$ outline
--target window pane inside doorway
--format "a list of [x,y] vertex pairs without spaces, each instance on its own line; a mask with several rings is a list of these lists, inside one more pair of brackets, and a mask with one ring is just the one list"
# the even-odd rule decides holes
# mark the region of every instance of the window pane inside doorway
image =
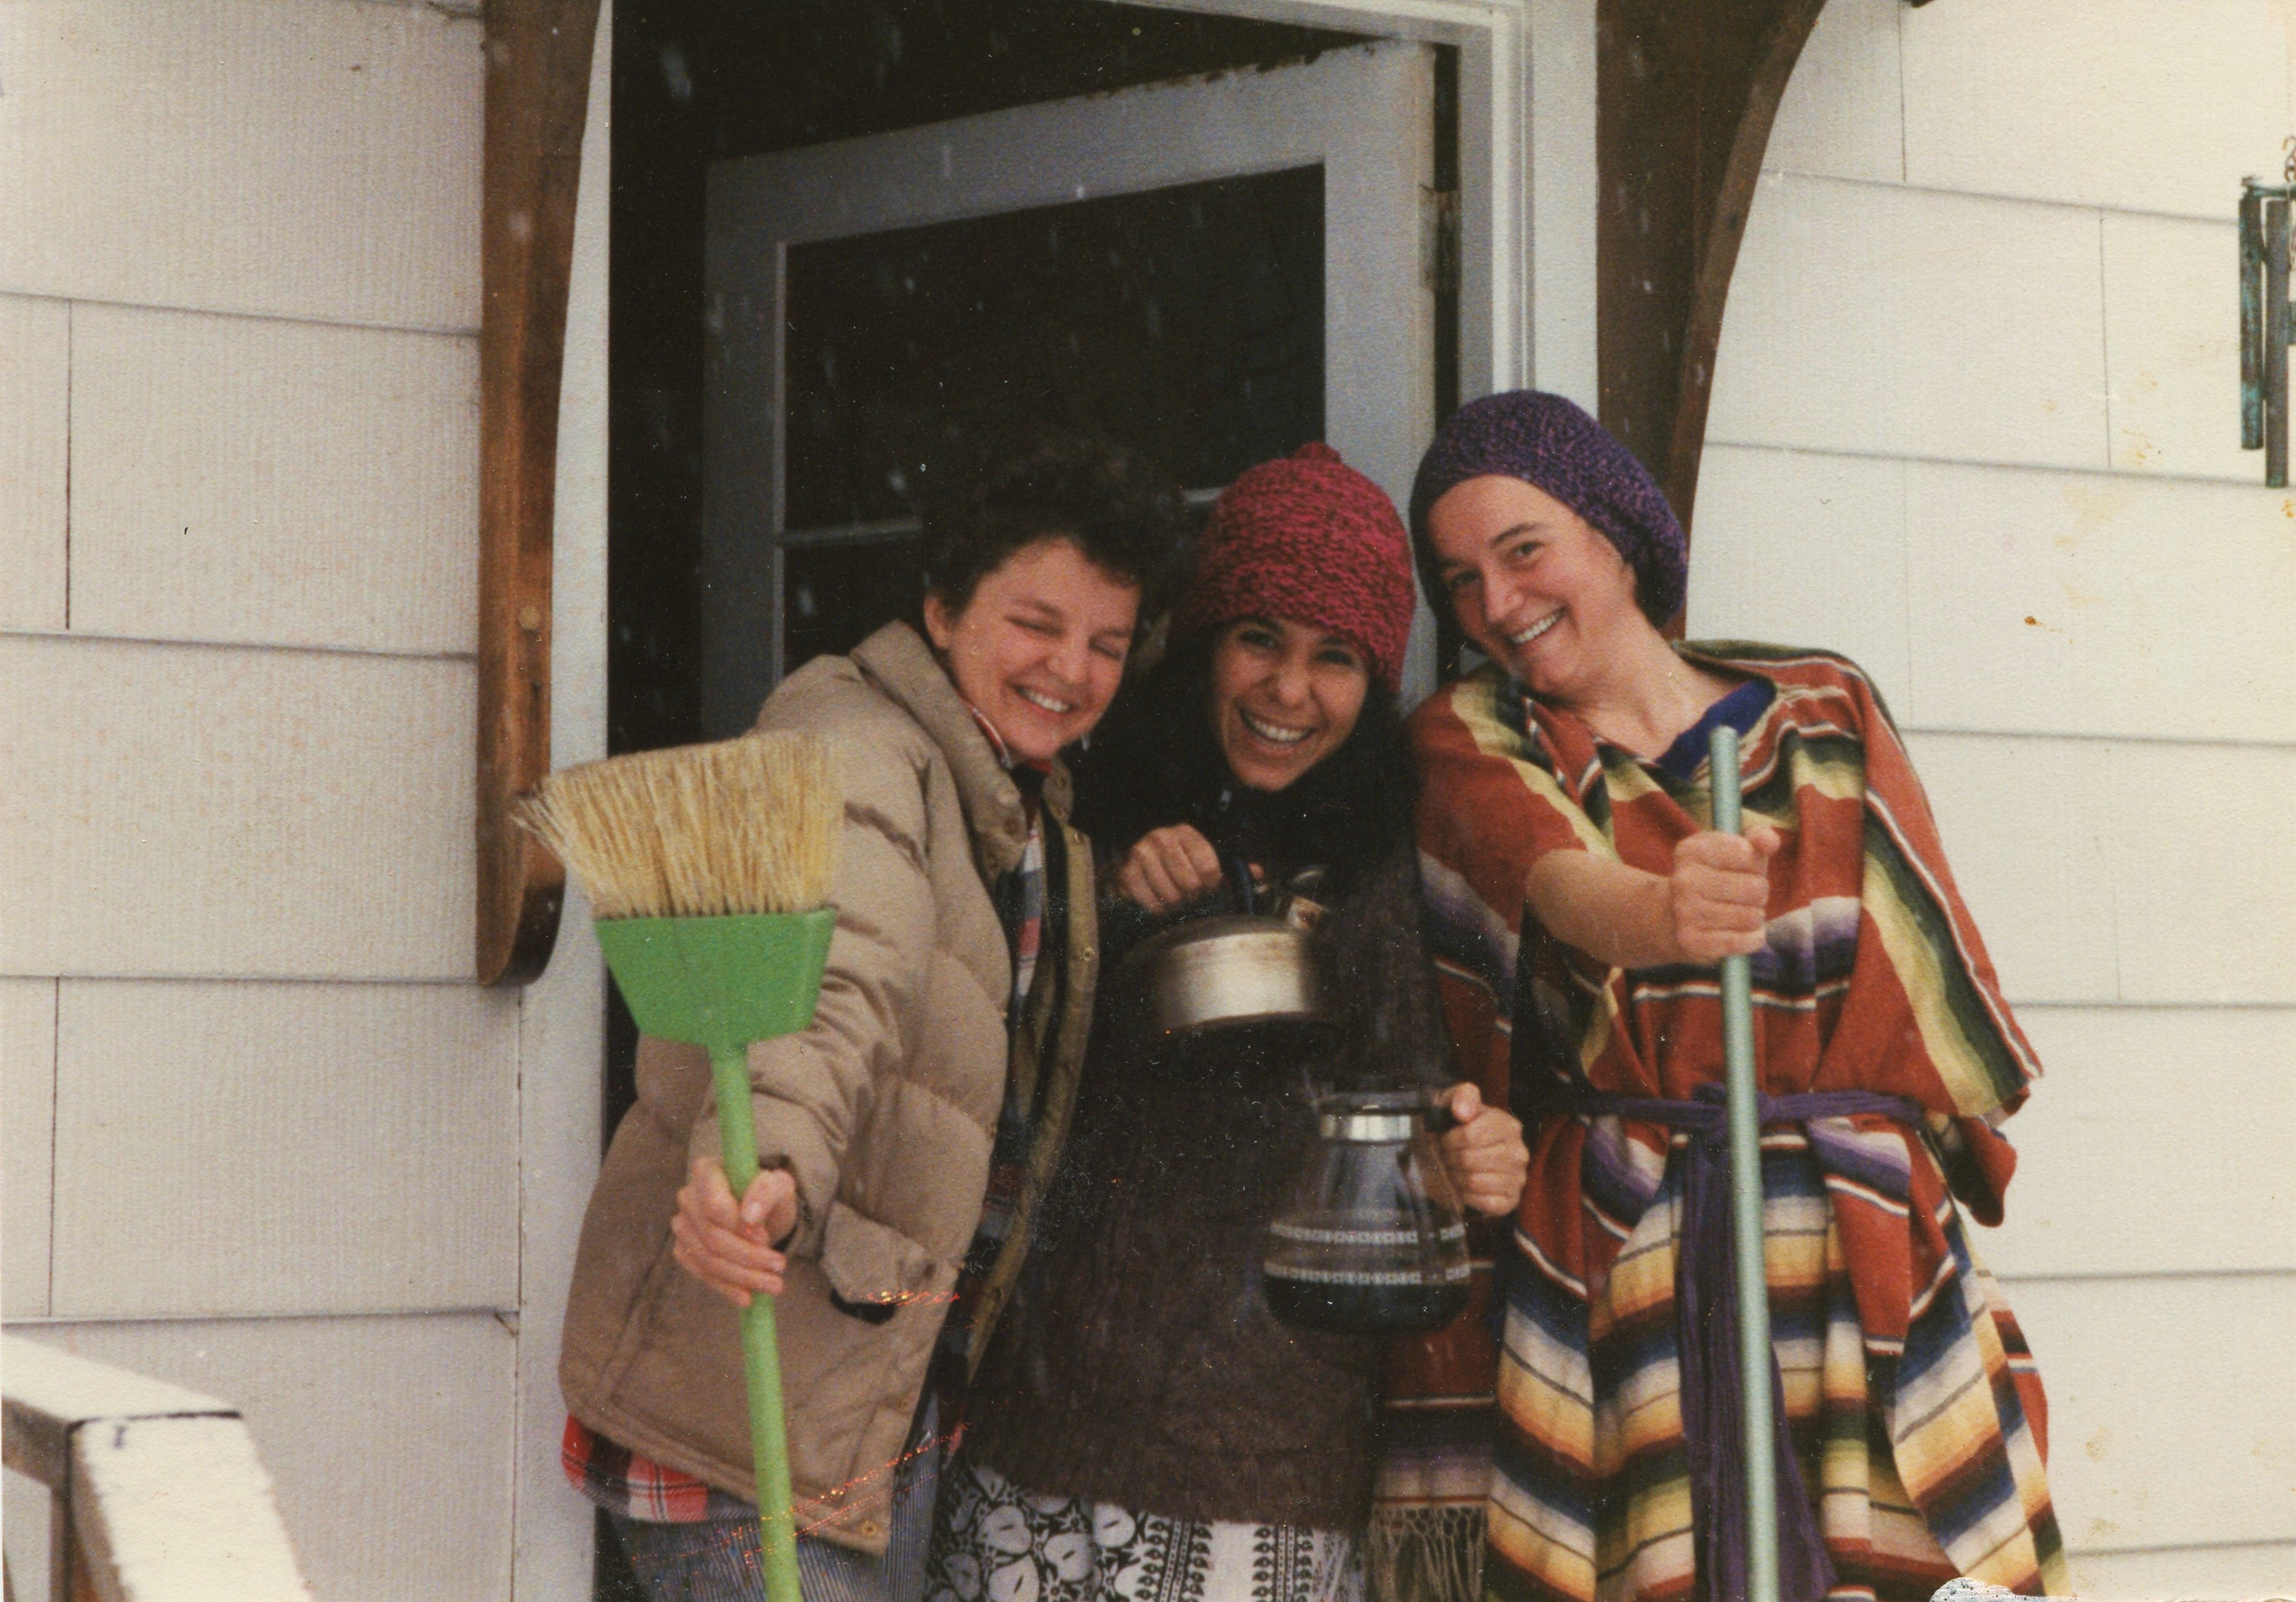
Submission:
[[[1323,169],[1316,166],[791,247],[787,262],[785,527],[798,530],[910,513],[931,475],[971,438],[1044,420],[1090,425],[1146,450],[1178,481],[1210,487],[1324,433]],[[792,606],[788,663],[800,661]]]
[[905,613],[914,600],[922,558],[922,539],[915,535],[789,546],[784,549],[784,664],[791,672],[818,653],[849,652],[882,624]]

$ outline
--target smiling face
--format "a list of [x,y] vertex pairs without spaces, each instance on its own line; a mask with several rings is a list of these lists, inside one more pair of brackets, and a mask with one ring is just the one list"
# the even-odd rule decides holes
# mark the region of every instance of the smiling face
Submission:
[[1584,702],[1603,681],[1604,674],[1656,632],[1636,605],[1634,574],[1616,548],[1576,512],[1538,488],[1512,477],[1483,476],[1464,481],[1444,494],[1429,511],[1428,532],[1436,553],[1442,587],[1467,638],[1538,695],[1567,706]]
[[952,612],[939,596],[928,595],[922,608],[927,630],[960,694],[993,725],[1014,758],[1045,761],[1092,729],[1114,695],[1135,632],[1140,588],[1095,565],[1067,538],[1051,538],[1023,546],[979,582],[963,612]]
[[1354,728],[1369,687],[1369,673],[1363,653],[1344,636],[1298,620],[1247,619],[1226,625],[1216,635],[1211,653],[1211,722],[1217,738],[1233,774],[1251,789],[1268,792],[1283,789],[1339,748]]

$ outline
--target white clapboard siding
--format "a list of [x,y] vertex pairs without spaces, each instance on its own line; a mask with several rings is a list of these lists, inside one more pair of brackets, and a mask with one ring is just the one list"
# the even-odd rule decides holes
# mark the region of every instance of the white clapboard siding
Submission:
[[[2287,1070],[2296,1053],[2296,1009],[2025,1006],[2018,1015],[2046,1070],[2030,1099],[2005,1128],[2020,1156],[2002,1228],[1976,1232],[1977,1249],[2002,1276],[2100,1276],[2204,1271],[2296,1270],[2296,1184],[2289,1156],[2296,1151],[2296,1080]],[[2172,1183],[2144,1183],[2145,1175],[2177,1176]]]
[[2106,1002],[2120,997],[2112,815],[2100,804],[2111,772],[2108,747],[2098,742],[1913,734],[1906,735],[1907,749],[1928,794],[1952,871],[2012,1002]]
[[[517,1368],[517,1596],[582,1598],[592,1595],[594,1512],[581,1498],[568,1495],[558,1453],[564,1405],[557,1374],[562,1325],[586,1202],[599,1169],[598,1068],[603,1054],[604,969],[587,904],[571,886],[549,970],[520,993],[521,1308]],[[609,223],[614,6],[610,0],[600,8],[575,217],[556,462],[557,561],[554,571],[552,752],[561,766],[606,755]]]
[[2239,325],[2235,302],[2226,288],[2237,253],[2236,223],[2228,204],[2219,218],[2206,221],[2109,212],[2103,219],[2105,340],[2111,396],[2112,466],[2123,471],[2226,478],[2250,484],[2261,483],[2263,455],[2240,448]]
[[0,1477],[0,1538],[4,1536],[6,1565],[9,1574],[33,1577],[27,1588],[27,1596],[36,1598],[47,1595],[44,1578],[48,1573],[48,1521],[50,1515],[49,1492],[35,1480],[11,1470]]
[[[57,1032],[54,1314],[63,1316],[340,1312],[518,1305],[517,998],[464,986],[64,981]],[[128,1175],[137,1192],[168,1198],[159,1212],[119,1204]]]
[[1954,872],[2013,1001],[2286,1006],[2296,999],[2296,839],[2284,799],[2296,785],[2296,748],[1914,734],[1906,743],[1928,790]]
[[283,1513],[307,1581],[327,1602],[507,1599],[512,1548],[512,1334],[490,1314],[454,1316],[45,1325],[24,1332],[46,1343],[215,1395],[240,1408],[276,1487]]
[[1829,177],[1894,183],[1903,179],[1904,149],[1898,16],[1903,0],[1829,0],[1821,12],[1786,86],[1764,156],[1765,167]]
[[2131,474],[2014,472],[1917,462],[1907,469],[1908,601],[1913,673],[1898,712],[1915,727],[2249,741],[2296,739],[2296,637],[2285,624],[2296,606],[2296,529],[2284,496],[2252,486],[2156,481]]
[[478,471],[477,350],[474,338],[111,307],[78,307],[72,318],[71,553],[73,630],[136,637],[321,645],[442,653],[474,652]]
[[472,330],[478,325],[483,71],[480,24],[421,5],[235,0],[154,5],[144,0],[16,0],[0,11],[6,94],[0,96],[0,148],[9,151],[9,181],[0,186],[0,290],[143,304],[419,328]]
[[2296,838],[2290,798],[2296,793],[2296,748],[2174,747],[2117,744],[2112,747],[2109,796],[2113,811],[2114,883],[2122,995],[2125,999],[2197,1003],[2296,1004]]
[[2106,466],[2106,426],[2096,212],[1772,172],[1760,182],[1732,283],[1714,382],[1709,438],[1720,441],[2081,468]]
[[[1785,98],[1751,218],[1718,355],[1690,617],[1693,634],[1755,632],[1846,645],[1882,678],[1931,794],[1956,875],[2048,1072],[2008,1131],[2022,1155],[2004,1229],[1975,1234],[2026,1323],[2053,1400],[2051,1479],[2084,1596],[2296,1595],[2295,1205],[2283,1177],[2296,1121],[2284,1070],[2296,1031],[2296,832],[2266,798],[2296,785],[2296,659],[2284,623],[2296,600],[2296,502],[2255,489],[2261,469],[2237,444],[2231,212],[2242,174],[2276,172],[2291,110],[2289,14],[2273,0],[2018,0],[1924,8],[1831,0]],[[1861,517],[1888,519],[1887,533],[1846,530],[1824,482],[1866,481]],[[1900,564],[1841,577],[1844,542],[1861,555],[1895,539]],[[1874,459],[1830,470],[1812,450]]]
[[1987,0],[1982,5],[1921,8],[1902,19],[1907,177],[1915,185],[2210,217],[2227,215],[2243,173],[2277,173],[2290,116],[2286,8],[2274,0]]
[[2275,1542],[2205,1547],[2184,1547],[2142,1552],[2074,1553],[2069,1561],[2074,1592],[2082,1598],[2241,1598],[2286,1597],[2296,1592],[2296,1540]]
[[0,973],[79,975],[466,979],[471,972],[475,668],[468,661],[18,637],[0,637],[0,746],[10,759],[0,766]]
[[[2031,1345],[2049,1397],[2049,1482],[2068,1547],[2077,1552],[2177,1546],[2296,1541],[2296,1431],[2289,1428],[2289,1376],[2296,1370],[2296,1275],[2257,1274],[2096,1280],[2005,1280],[2005,1290]],[[2130,1182],[2176,1183],[2174,1176],[2137,1175]]]
[[1906,641],[1904,463],[1884,458],[1718,447],[1706,451],[1700,478],[1686,623],[1690,637],[1744,639],[1831,649],[1859,661],[1894,708],[1909,678]]
[[57,997],[57,982],[48,979],[0,978],[0,1314],[11,1318],[37,1316],[48,1311],[52,1146]]
[[70,307],[60,300],[0,295],[0,628],[62,628],[66,620],[67,484]]

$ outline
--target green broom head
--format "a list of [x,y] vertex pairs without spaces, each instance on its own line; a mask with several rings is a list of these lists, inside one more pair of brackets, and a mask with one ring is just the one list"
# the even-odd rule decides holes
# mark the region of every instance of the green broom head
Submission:
[[562,859],[589,898],[610,968],[640,1030],[660,1038],[703,1045],[718,1056],[808,1025],[818,993],[835,916],[826,906],[841,820],[841,786],[832,751],[817,735],[774,733],[612,758],[554,773],[516,808],[517,819]]

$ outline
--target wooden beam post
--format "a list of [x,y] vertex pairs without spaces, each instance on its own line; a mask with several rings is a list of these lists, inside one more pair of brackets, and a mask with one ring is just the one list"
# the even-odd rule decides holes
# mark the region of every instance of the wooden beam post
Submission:
[[1724,307],[1770,131],[1788,79],[1824,0],[1600,0],[1598,11],[1598,357],[1601,419],[1653,471],[1686,529],[1691,522]]
[[523,984],[542,974],[554,941],[565,886],[562,867],[510,821],[509,802],[548,771],[553,524],[556,437],[578,180],[598,0],[488,0],[485,11],[486,87],[482,216],[481,456],[477,801],[476,974],[482,984]]

